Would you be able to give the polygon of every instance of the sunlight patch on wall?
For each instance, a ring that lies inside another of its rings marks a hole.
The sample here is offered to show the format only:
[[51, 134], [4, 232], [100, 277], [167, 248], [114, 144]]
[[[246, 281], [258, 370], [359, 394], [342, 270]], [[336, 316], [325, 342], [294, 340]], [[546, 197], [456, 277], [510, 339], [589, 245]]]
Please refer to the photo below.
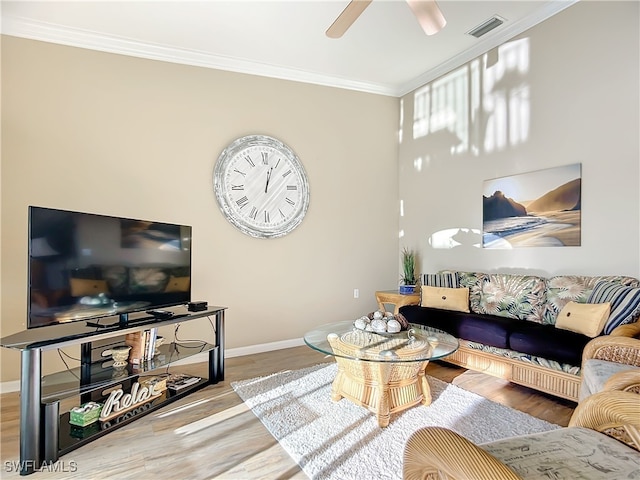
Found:
[[451, 146], [452, 153], [460, 153], [468, 150], [469, 134], [469, 82], [468, 67], [464, 66], [423, 87], [415, 93], [413, 137], [415, 139], [439, 132], [450, 135], [458, 140]]
[[400, 99], [400, 108], [399, 123], [398, 138], [399, 144], [402, 144], [403, 139], [404, 113], [404, 99]]
[[530, 89], [526, 77], [530, 68], [529, 49], [529, 38], [503, 44], [480, 57], [417, 90], [414, 95], [413, 140], [433, 135], [441, 141], [450, 143], [447, 149], [451, 155], [469, 152], [476, 156], [483, 152], [493, 152], [521, 144], [528, 139], [530, 124]]
[[450, 229], [446, 229], [433, 233], [428, 240], [429, 245], [435, 249], [450, 249], [458, 247], [467, 246], [478, 248], [481, 248], [482, 236], [480, 229], [466, 228], [452, 228]]
[[529, 40], [526, 38], [521, 40], [505, 43], [498, 48], [498, 61], [491, 66], [487, 63], [483, 77], [483, 108], [487, 118], [484, 148], [487, 153], [503, 150], [508, 147], [518, 145], [527, 141], [529, 130], [530, 100], [530, 88], [526, 80], [529, 69]]

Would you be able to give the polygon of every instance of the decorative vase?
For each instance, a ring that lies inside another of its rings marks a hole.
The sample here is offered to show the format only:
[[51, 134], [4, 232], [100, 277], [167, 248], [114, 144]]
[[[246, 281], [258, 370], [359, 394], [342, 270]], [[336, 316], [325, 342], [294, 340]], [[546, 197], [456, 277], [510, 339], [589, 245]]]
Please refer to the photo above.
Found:
[[108, 350], [104, 351], [101, 356], [111, 355], [113, 362], [114, 360], [113, 367], [123, 367], [127, 365], [127, 361], [131, 347], [129, 346], [116, 346]]
[[414, 293], [415, 289], [415, 285], [400, 285], [399, 288], [399, 293], [402, 294], [410, 294]]

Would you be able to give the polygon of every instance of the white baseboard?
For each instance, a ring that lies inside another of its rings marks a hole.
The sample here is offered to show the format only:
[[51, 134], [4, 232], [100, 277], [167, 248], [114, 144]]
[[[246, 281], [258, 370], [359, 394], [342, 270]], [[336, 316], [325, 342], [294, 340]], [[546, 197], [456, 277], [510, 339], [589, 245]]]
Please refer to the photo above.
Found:
[[0, 385], [0, 394], [6, 393], [15, 392], [20, 390], [20, 382], [19, 380], [15, 380], [13, 381], [1, 382]]
[[[225, 358], [229, 358], [249, 355], [299, 346], [304, 345], [304, 342], [302, 338], [294, 339], [281, 341], [235, 348], [225, 350]], [[208, 361], [208, 352], [203, 352], [172, 363], [172, 365], [182, 365], [205, 362]]]
[[[225, 350], [225, 358], [229, 358], [249, 355], [299, 346], [304, 345], [304, 340], [301, 338], [287, 340], [281, 341], [235, 348]], [[204, 362], [208, 361], [208, 352], [203, 352], [177, 362], [172, 363], [172, 365], [181, 365]], [[15, 381], [0, 382], [0, 393], [5, 393], [16, 392], [20, 390], [20, 380], [13, 380]]]

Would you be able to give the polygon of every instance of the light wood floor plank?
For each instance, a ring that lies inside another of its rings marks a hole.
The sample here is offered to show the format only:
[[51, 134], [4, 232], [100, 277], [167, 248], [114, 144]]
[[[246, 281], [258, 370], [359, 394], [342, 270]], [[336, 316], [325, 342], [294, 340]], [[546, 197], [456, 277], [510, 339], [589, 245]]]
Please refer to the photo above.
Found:
[[[28, 478], [67, 479], [144, 479], [148, 478], [241, 479], [305, 479], [305, 475], [234, 392], [230, 385], [233, 381], [267, 375], [284, 370], [302, 368], [334, 360], [304, 346], [225, 360], [225, 381], [208, 387], [148, 415], [60, 458], [61, 466], [70, 467], [72, 460], [77, 466], [77, 472], [36, 473]], [[441, 362], [433, 362], [426, 368], [428, 374], [495, 401], [556, 424], [566, 426], [575, 407], [573, 403], [495, 378]], [[19, 457], [19, 393], [0, 394], [1, 478], [19, 478], [18, 473], [9, 471], [5, 462], [17, 462]], [[171, 367], [171, 370], [206, 376], [206, 363]], [[167, 438], [174, 439], [168, 445]]]

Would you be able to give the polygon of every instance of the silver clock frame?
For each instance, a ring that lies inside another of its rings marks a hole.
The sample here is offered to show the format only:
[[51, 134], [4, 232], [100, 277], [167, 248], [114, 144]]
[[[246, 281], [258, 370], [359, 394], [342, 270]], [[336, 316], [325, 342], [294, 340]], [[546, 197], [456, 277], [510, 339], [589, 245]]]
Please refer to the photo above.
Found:
[[[264, 135], [248, 135], [235, 140], [222, 151], [216, 162], [213, 175], [214, 192], [218, 206], [224, 217], [235, 227], [243, 233], [255, 238], [278, 238], [288, 234], [300, 225], [306, 215], [310, 202], [310, 192], [307, 174], [298, 156], [284, 143], [272, 137]], [[229, 163], [239, 154], [250, 147], [263, 146], [274, 149], [286, 159], [296, 171], [296, 175], [300, 178], [301, 201], [294, 214], [286, 223], [280, 224], [272, 228], [265, 227], [248, 222], [245, 218], [238, 215], [230, 205], [230, 196], [224, 179]]]

